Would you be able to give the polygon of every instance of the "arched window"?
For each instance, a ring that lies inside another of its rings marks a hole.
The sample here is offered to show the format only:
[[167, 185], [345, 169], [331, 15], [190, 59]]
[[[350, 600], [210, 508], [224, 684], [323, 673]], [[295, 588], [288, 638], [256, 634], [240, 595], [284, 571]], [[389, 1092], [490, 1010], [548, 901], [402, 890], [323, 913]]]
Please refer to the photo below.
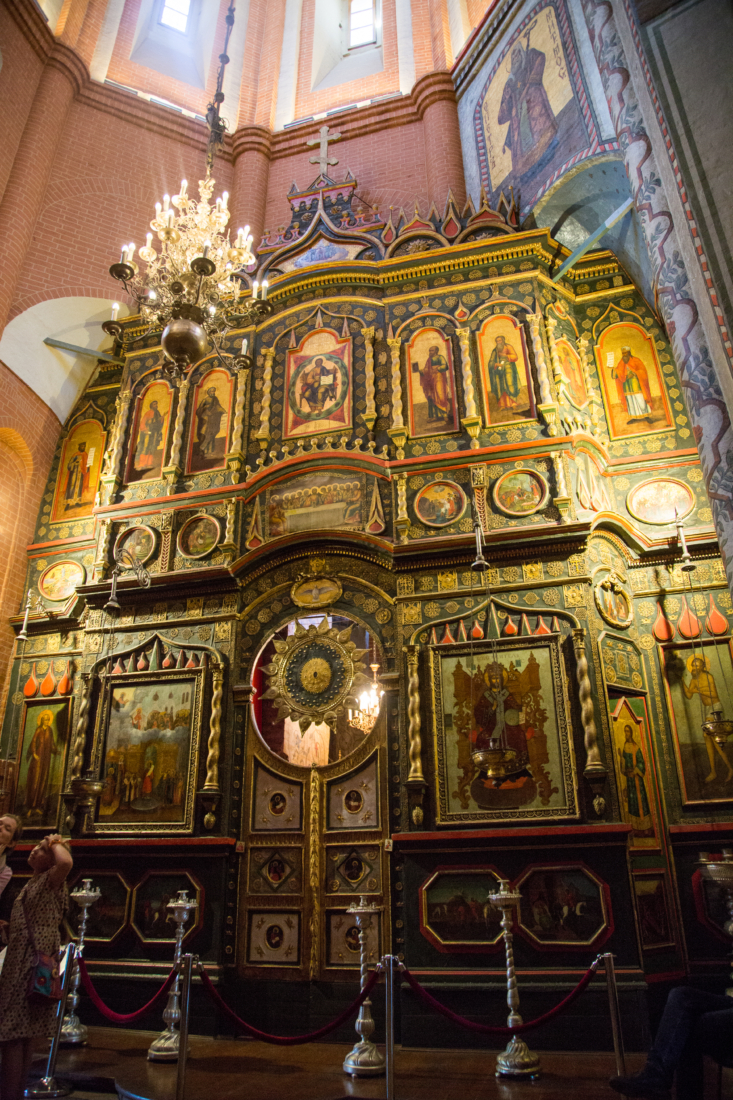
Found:
[[187, 29], [190, 4], [190, 0], [164, 0], [163, 6], [159, 21], [163, 25], [171, 28], [185, 34]]

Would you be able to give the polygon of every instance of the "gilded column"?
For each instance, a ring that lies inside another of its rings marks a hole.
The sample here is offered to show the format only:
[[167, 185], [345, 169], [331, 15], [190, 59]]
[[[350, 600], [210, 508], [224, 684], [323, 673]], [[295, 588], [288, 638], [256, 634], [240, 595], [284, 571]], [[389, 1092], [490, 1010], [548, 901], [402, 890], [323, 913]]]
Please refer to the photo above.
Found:
[[375, 397], [374, 352], [373, 344], [375, 332], [374, 326], [361, 330], [365, 340], [365, 378], [366, 400], [366, 412], [361, 415], [370, 433], [372, 432], [377, 418], [376, 410]]
[[75, 733], [71, 778], [80, 780], [83, 770], [92, 690], [94, 681], [92, 675], [82, 672], [83, 687]]
[[584, 627], [580, 626], [573, 629], [573, 643], [576, 660], [576, 672], [581, 710], [581, 719], [583, 727], [586, 756], [584, 775], [588, 778], [602, 775], [605, 779], [607, 772], [600, 758], [595, 720], [592, 687], [589, 675], [585, 641], [587, 632]]
[[188, 379], [184, 377], [178, 381], [178, 399], [175, 424], [172, 441], [169, 465], [162, 469], [163, 477], [166, 483], [166, 495], [170, 496], [174, 493], [177, 482], [183, 471], [180, 465], [180, 460], [184, 430], [188, 408], [188, 394], [190, 387]]
[[116, 400], [117, 412], [114, 439], [109, 455], [107, 471], [100, 479], [103, 487], [102, 500], [103, 504], [111, 504], [121, 482], [120, 473], [120, 466], [123, 453], [126, 430], [129, 417], [132, 391], [129, 387], [118, 395]]
[[395, 526], [400, 538], [401, 542], [406, 543], [408, 540], [409, 518], [407, 508], [406, 488], [407, 478], [406, 474], [398, 474], [396, 478], [397, 504], [397, 517], [395, 522]]
[[407, 657], [408, 681], [408, 748], [409, 770], [406, 783], [410, 806], [411, 822], [418, 827], [423, 824], [424, 816], [423, 803], [427, 784], [423, 773], [420, 701], [419, 668], [419, 647], [413, 643], [405, 647]]
[[321, 787], [317, 767], [311, 769], [310, 790], [309, 868], [309, 880], [311, 899], [309, 926], [310, 936], [310, 949], [309, 972], [311, 979], [316, 977], [319, 969], [320, 943], [320, 817]]
[[564, 460], [562, 452], [558, 451], [552, 453], [552, 457], [557, 494], [552, 501], [558, 509], [562, 523], [568, 523], [570, 516], [572, 503], [568, 491], [564, 465]]
[[243, 367], [237, 370], [237, 387], [234, 410], [233, 429], [230, 452], [226, 455], [227, 467], [231, 475], [232, 485], [237, 483], [244, 458], [243, 449], [244, 413], [249, 372], [249, 368]]
[[408, 434], [404, 426], [402, 390], [401, 379], [401, 338], [389, 338], [387, 342], [390, 348], [391, 360], [392, 421], [392, 426], [388, 430], [388, 434], [392, 439], [395, 446], [398, 459], [404, 459], [404, 447]]
[[540, 391], [540, 401], [538, 409], [547, 427], [548, 433], [551, 437], [558, 435], [558, 412], [557, 405], [553, 403], [547, 366], [541, 334], [542, 315], [538, 307], [537, 313], [527, 315], [531, 335]]
[[555, 385], [558, 387], [563, 383], [564, 377], [560, 363], [557, 347], [557, 339], [556, 335], [557, 321], [554, 317], [548, 315], [545, 319], [545, 323], [548, 337], [548, 341]]
[[275, 354], [275, 347], [263, 349], [264, 367], [260, 426], [255, 436], [259, 442], [261, 450], [266, 451], [270, 435], [270, 415], [273, 369], [273, 362]]
[[470, 352], [470, 329], [465, 328], [455, 330], [460, 344], [463, 388], [466, 416], [462, 418], [461, 423], [469, 434], [471, 441], [470, 445], [471, 449], [478, 449], [480, 445], [478, 437], [481, 425], [481, 418], [477, 413]]
[[578, 352], [585, 385], [590, 401], [590, 418], [593, 429], [597, 430], [599, 422], [599, 411], [602, 407], [600, 399], [594, 388], [590, 365], [589, 348], [590, 338], [584, 334], [578, 338]]
[[219, 792], [219, 782], [219, 769], [222, 703], [224, 671], [220, 666], [215, 666], [212, 672], [213, 689], [211, 702], [210, 721], [210, 729], [207, 749], [206, 776], [203, 791]]

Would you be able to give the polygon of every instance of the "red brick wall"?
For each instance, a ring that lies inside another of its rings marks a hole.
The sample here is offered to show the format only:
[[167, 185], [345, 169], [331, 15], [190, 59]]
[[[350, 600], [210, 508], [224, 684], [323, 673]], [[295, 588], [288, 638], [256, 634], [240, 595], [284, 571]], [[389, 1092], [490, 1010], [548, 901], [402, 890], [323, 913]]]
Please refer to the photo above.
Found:
[[382, 9], [383, 31], [383, 71], [361, 79], [355, 80], [319, 91], [311, 91], [315, 0], [304, 0], [302, 13], [300, 54], [296, 95], [295, 118], [301, 118], [336, 107], [365, 100], [399, 90], [399, 70], [395, 8], [394, 0], [383, 0]]
[[30, 31], [25, 35], [4, 4], [0, 4], [0, 41], [2, 45], [3, 63], [0, 72], [0, 97], [2, 104], [0, 115], [0, 198], [4, 191], [22, 135], [44, 64], [43, 57], [35, 46]]
[[[33, 248], [26, 257], [11, 310], [11, 317], [44, 300], [67, 296], [114, 296], [119, 293], [107, 269], [118, 258], [122, 242], [130, 241], [143, 245], [155, 205], [165, 193], [175, 194], [182, 178], [189, 179], [189, 194], [197, 196], [197, 182], [203, 175], [206, 132], [200, 124], [173, 116], [164, 109], [131, 99], [123, 93], [96, 86], [90, 96], [73, 104], [54, 162], [51, 181], [45, 195], [34, 235], [35, 242], [43, 242], [43, 247]], [[232, 167], [225, 158], [215, 162], [216, 194], [231, 189]]]
[[0, 420], [0, 709], [4, 706], [9, 665], [15, 635], [7, 618], [18, 613], [24, 600], [26, 569], [26, 547], [32, 540], [37, 517], [61, 426], [55, 415], [16, 375], [0, 361], [0, 386], [3, 396]]
[[470, 25], [472, 29], [478, 26], [489, 8], [493, 6], [494, 0], [467, 0], [467, 6]]
[[215, 89], [219, 55], [222, 51], [225, 33], [225, 17], [228, 4], [227, 0], [220, 0], [216, 29], [205, 89], [197, 88], [138, 64], [130, 60], [130, 54], [133, 48], [141, 0], [127, 0], [123, 13], [107, 77], [122, 84], [168, 100], [174, 104], [203, 115]]

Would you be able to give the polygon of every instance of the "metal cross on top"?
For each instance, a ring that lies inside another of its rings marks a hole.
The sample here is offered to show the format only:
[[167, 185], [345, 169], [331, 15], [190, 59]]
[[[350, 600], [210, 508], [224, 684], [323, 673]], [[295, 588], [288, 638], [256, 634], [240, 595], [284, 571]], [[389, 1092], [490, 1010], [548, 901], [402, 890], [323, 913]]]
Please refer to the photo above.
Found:
[[320, 145], [319, 156], [314, 156], [309, 158], [309, 163], [318, 164], [321, 175], [327, 176], [329, 166], [338, 164], [338, 158], [328, 157], [328, 147], [329, 141], [335, 141], [343, 136], [339, 133], [329, 133], [329, 126], [325, 125], [320, 128], [320, 138], [315, 138], [307, 141], [308, 146]]

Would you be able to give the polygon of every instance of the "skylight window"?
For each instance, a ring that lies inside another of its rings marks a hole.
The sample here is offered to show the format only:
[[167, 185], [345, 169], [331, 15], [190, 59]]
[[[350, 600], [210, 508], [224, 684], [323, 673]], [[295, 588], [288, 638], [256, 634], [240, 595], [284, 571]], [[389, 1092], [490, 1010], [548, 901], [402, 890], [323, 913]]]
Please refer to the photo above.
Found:
[[[186, 33], [188, 21], [190, 4], [191, 0], [164, 0], [162, 12], [160, 19], [161, 24], [182, 33]], [[361, 0], [352, 0], [357, 4]]]
[[[374, 0], [350, 0], [349, 37], [349, 45], [350, 49], [375, 42], [375, 23]], [[183, 0], [171, 0], [178, 3]], [[166, 0], [170, 4], [170, 0]]]

